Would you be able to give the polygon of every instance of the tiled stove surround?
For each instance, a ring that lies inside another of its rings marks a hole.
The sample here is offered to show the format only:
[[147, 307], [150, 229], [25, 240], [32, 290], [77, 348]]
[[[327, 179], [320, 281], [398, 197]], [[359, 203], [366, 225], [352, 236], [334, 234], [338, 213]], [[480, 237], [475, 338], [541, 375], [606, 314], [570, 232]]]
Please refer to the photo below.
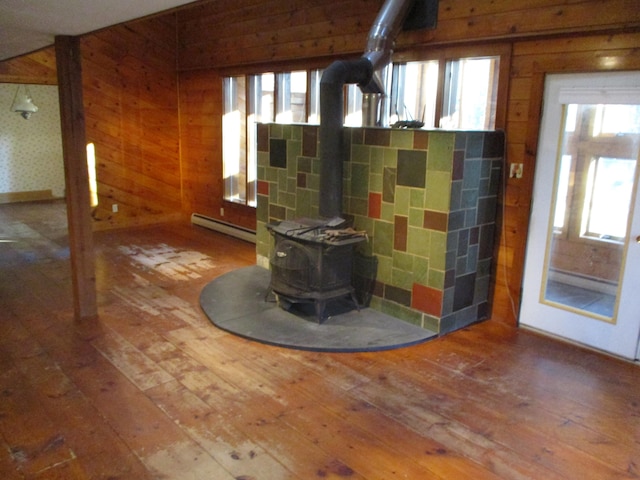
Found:
[[[354, 281], [355, 285], [371, 285], [370, 293], [365, 295], [369, 307], [442, 334], [458, 329], [489, 316], [490, 276], [494, 243], [497, 200], [504, 155], [504, 133], [492, 131], [478, 132], [368, 128], [344, 128], [345, 143], [343, 215], [353, 220], [355, 229], [368, 231], [369, 241], [363, 244], [354, 273], [363, 277]], [[319, 182], [318, 126], [303, 125], [260, 124], [258, 128], [258, 169], [257, 250], [258, 264], [267, 267], [273, 242], [265, 224], [274, 221], [318, 217]]]

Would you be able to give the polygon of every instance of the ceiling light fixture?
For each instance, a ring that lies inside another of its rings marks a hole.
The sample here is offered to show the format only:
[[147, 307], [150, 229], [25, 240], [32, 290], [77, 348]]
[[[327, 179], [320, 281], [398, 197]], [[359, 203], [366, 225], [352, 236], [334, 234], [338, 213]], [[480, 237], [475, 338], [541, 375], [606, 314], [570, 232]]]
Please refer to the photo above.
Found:
[[29, 119], [33, 113], [38, 112], [38, 107], [34, 104], [27, 86], [25, 85], [18, 85], [11, 108], [11, 111], [18, 113], [25, 119]]

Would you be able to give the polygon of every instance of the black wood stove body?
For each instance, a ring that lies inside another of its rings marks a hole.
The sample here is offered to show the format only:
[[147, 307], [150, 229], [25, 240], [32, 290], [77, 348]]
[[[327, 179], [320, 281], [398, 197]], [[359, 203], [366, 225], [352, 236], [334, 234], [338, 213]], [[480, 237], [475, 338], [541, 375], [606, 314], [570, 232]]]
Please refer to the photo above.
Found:
[[367, 238], [359, 234], [341, 234], [324, 224], [318, 224], [312, 221], [302, 223], [296, 222], [284, 221], [267, 225], [267, 228], [274, 237], [275, 245], [270, 259], [271, 279], [270, 290], [277, 295], [280, 306], [287, 309], [294, 303], [314, 302], [316, 317], [320, 324], [324, 319], [324, 313], [326, 302], [349, 296], [359, 310], [352, 282], [352, 270], [354, 247]]

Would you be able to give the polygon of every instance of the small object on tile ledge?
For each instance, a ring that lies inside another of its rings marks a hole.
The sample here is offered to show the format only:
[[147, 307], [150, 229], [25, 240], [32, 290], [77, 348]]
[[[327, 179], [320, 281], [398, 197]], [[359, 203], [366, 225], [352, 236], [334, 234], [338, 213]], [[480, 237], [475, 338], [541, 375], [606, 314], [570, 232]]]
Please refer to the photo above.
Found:
[[368, 236], [366, 230], [358, 231], [350, 227], [342, 229], [334, 230], [325, 230], [324, 233], [326, 236], [328, 241], [343, 239], [347, 237], [363, 237], [368, 241]]
[[403, 128], [408, 129], [410, 128], [419, 129], [425, 126], [424, 122], [417, 120], [402, 120], [404, 121], [399, 121], [395, 122], [392, 126], [392, 128]]

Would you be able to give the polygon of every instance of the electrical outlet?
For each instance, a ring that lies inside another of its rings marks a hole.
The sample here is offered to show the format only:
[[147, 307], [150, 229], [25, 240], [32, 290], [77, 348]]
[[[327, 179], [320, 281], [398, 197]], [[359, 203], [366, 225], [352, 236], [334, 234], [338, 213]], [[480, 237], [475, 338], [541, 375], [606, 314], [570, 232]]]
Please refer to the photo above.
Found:
[[118, 211], [118, 204], [112, 204], [112, 211], [113, 213], [117, 213]]
[[522, 178], [523, 174], [523, 164], [521, 163], [511, 163], [510, 166], [510, 172], [509, 177], [511, 178], [515, 178], [519, 179]]
[[224, 215], [224, 209], [222, 206], [220, 209], [220, 216], [223, 217]]

